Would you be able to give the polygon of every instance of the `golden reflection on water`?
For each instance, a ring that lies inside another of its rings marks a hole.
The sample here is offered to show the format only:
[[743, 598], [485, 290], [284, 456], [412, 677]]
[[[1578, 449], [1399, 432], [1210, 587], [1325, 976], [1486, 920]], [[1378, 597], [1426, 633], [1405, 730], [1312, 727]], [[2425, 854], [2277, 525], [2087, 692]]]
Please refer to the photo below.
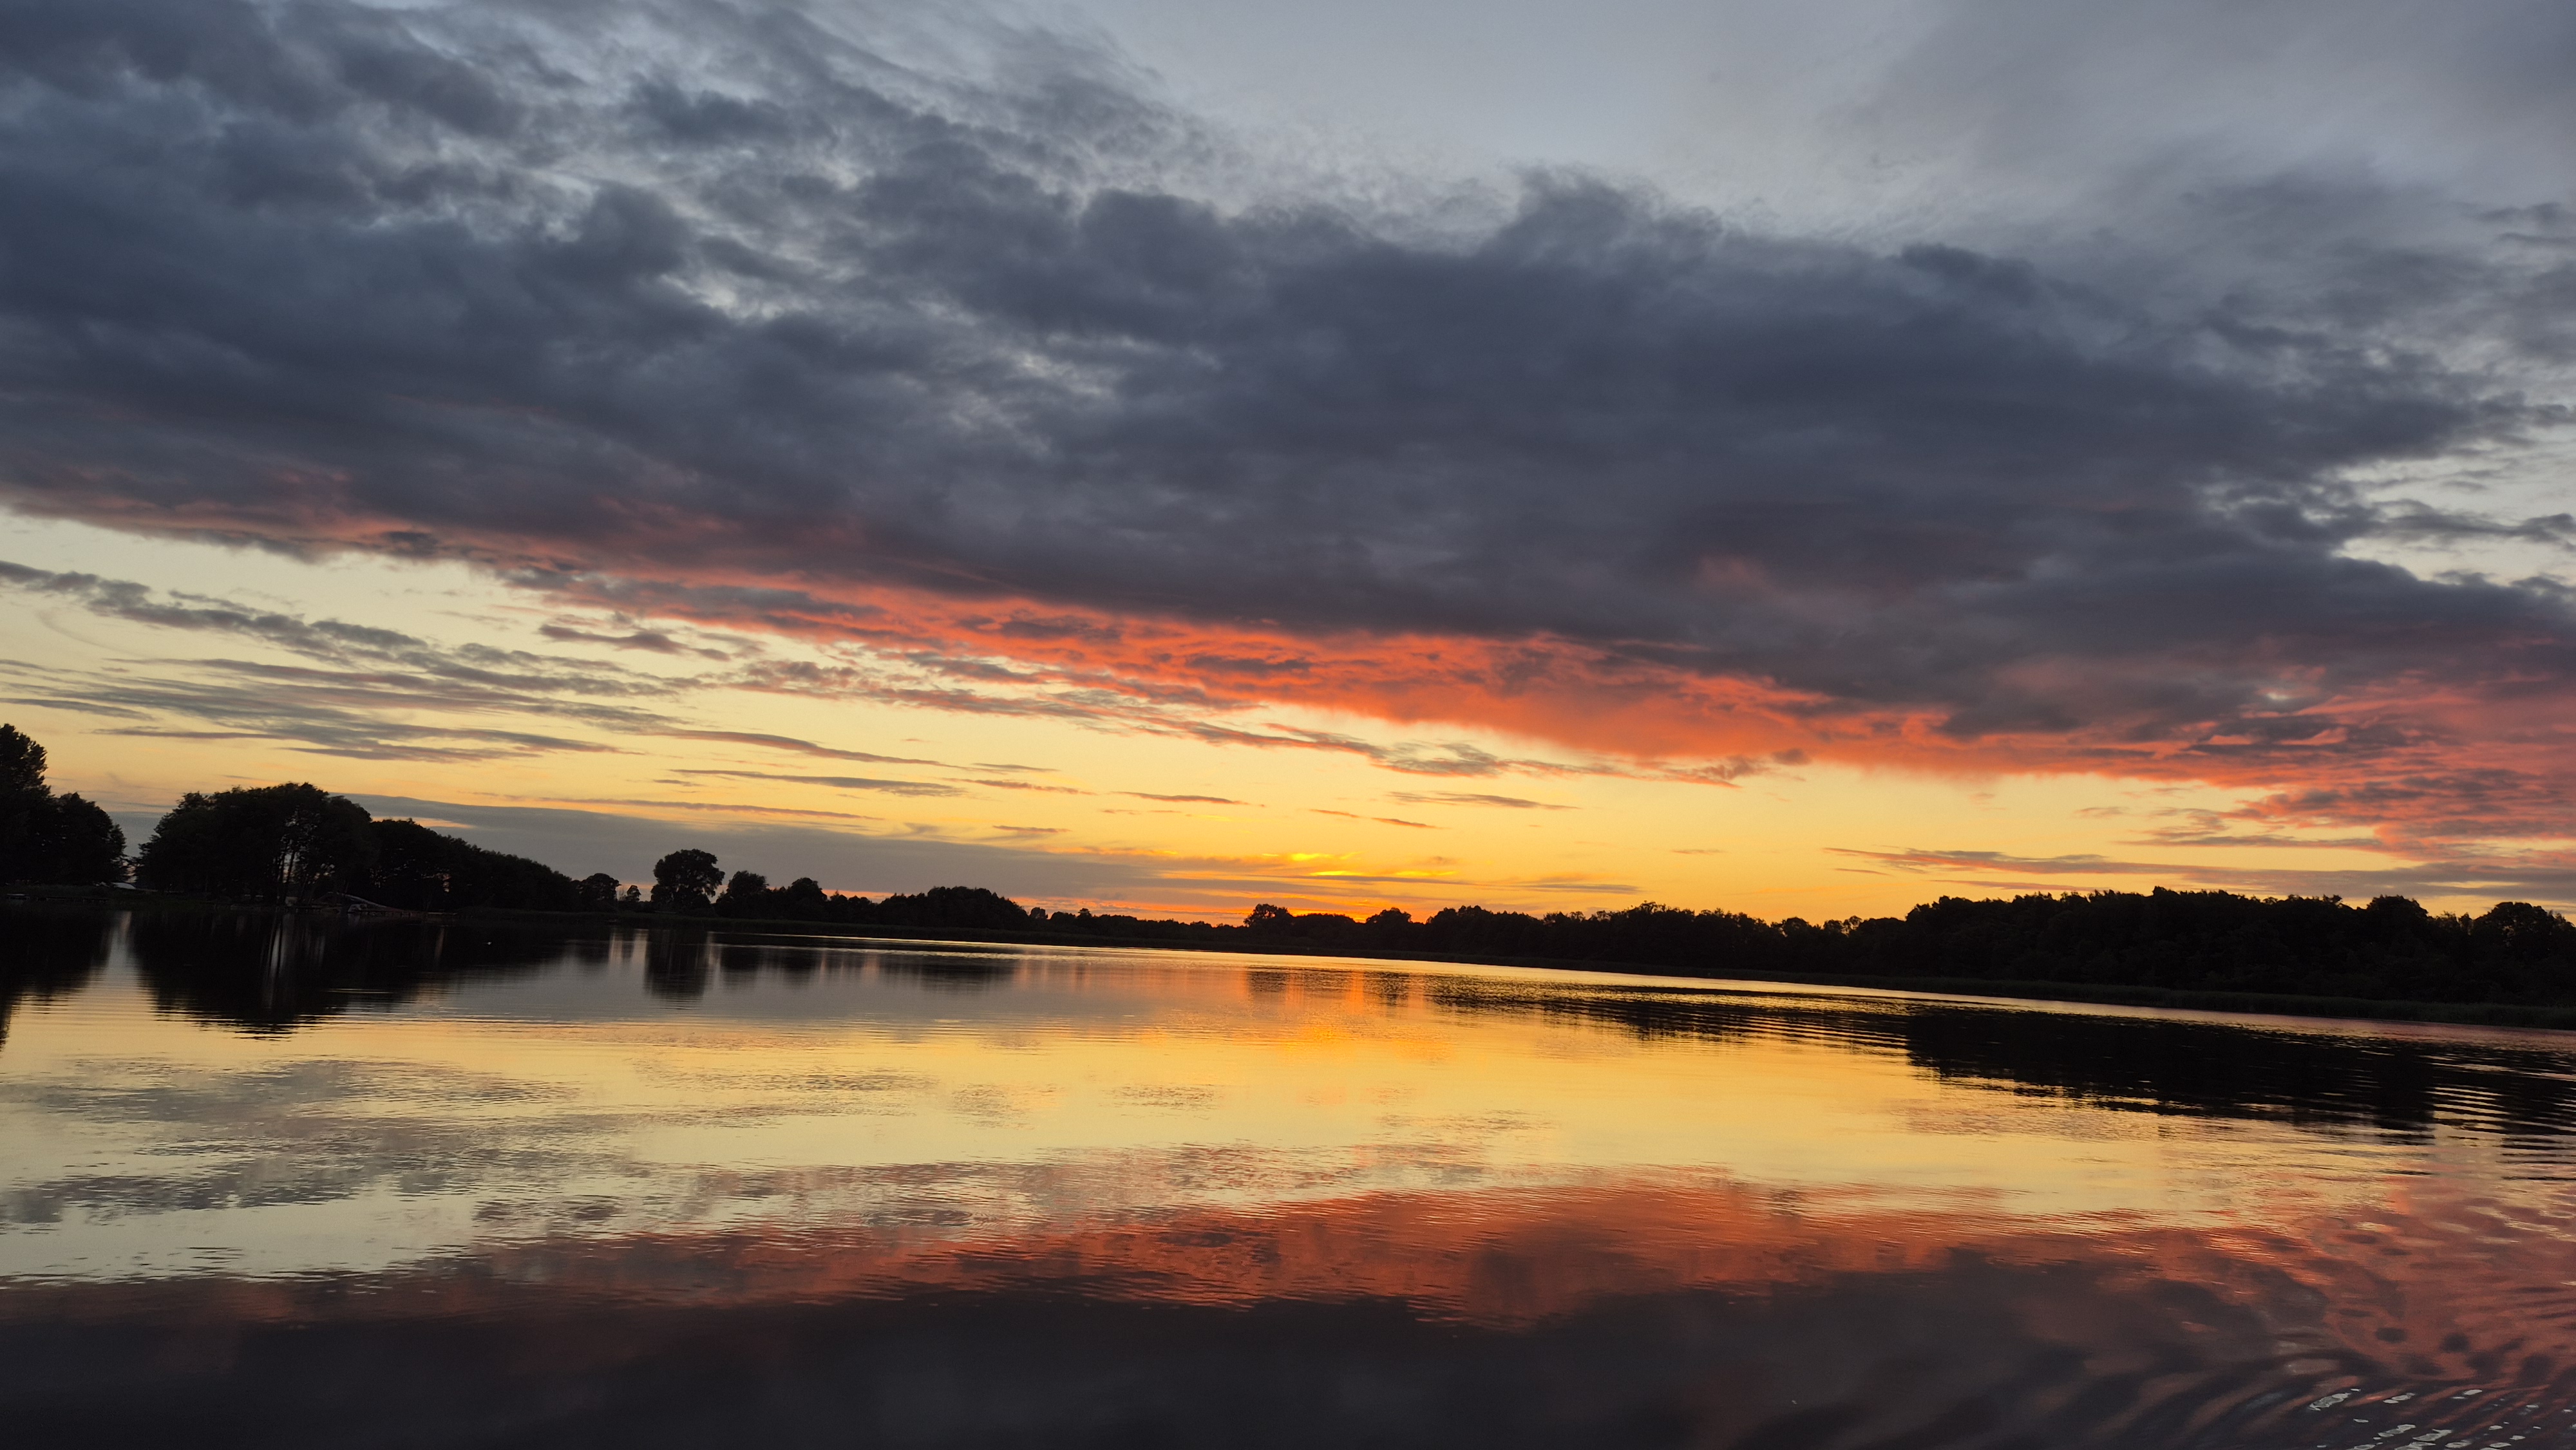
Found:
[[[2088, 1224], [2281, 1222], [2396, 1200], [2426, 1176], [2554, 1205], [2495, 1135], [2439, 1129], [2414, 1140], [2277, 1123], [2111, 1111], [2059, 1097], [1942, 1080], [1887, 1045], [1831, 1032], [1832, 998], [1778, 997], [1788, 1020], [1723, 1038], [1642, 1035], [1620, 1025], [1531, 1011], [1463, 1011], [1441, 1000], [1442, 973], [1147, 954], [1005, 960], [1006, 979], [924, 976], [941, 958], [845, 948], [810, 953], [808, 977], [740, 976], [675, 1007], [643, 991], [637, 941], [578, 978], [484, 983], [394, 1012], [356, 1011], [260, 1037], [153, 1010], [128, 976], [23, 1016], [0, 1060], [0, 1132], [11, 1146], [0, 1190], [22, 1206], [0, 1244], [0, 1273], [34, 1276], [365, 1269], [532, 1237], [845, 1229], [941, 1239], [1065, 1232], [1181, 1208], [1244, 1211], [1369, 1194], [1588, 1188], [1634, 1181], [1794, 1191], [1948, 1219]], [[1549, 985], [1531, 974], [1486, 973], [1515, 992]]]
[[[825, 1342], [911, 1343], [953, 1305], [1022, 1305], [972, 1331], [1071, 1353], [1034, 1304], [1148, 1305], [1225, 1315], [1194, 1334], [1249, 1335], [1281, 1306], [1400, 1305], [1404, 1324], [1472, 1328], [1484, 1358], [1395, 1334], [1383, 1354], [1434, 1356], [1410, 1373], [1488, 1375], [1512, 1353], [1557, 1366], [1634, 1336], [1691, 1383], [1681, 1415], [1702, 1442], [1859, 1443], [1965, 1413], [2005, 1443], [2479, 1444], [2518, 1385], [2525, 1443], [2559, 1443], [2576, 1371], [2576, 1222], [2565, 1049], [2550, 1035], [2203, 1021], [1506, 971], [1138, 953], [954, 951], [625, 935], [522, 970], [436, 977], [390, 996], [261, 977], [220, 1011], [119, 949], [83, 989], [19, 1005], [0, 1053], [0, 1326], [147, 1334], [174, 1323], [339, 1327], [406, 1345], [430, 1323], [478, 1323], [520, 1345], [506, 1377], [537, 1375], [562, 1318], [597, 1308], [590, 1374], [641, 1373], [697, 1332], [687, 1314], [835, 1314], [829, 1329], [760, 1320], [787, 1361]], [[1247, 1361], [1393, 1330], [1363, 1317], [1240, 1348]], [[938, 1424], [967, 1425], [992, 1396], [1039, 1392], [1022, 1376], [939, 1401]], [[1110, 1334], [1136, 1357], [1199, 1352]], [[526, 1414], [561, 1386], [526, 1380]]]

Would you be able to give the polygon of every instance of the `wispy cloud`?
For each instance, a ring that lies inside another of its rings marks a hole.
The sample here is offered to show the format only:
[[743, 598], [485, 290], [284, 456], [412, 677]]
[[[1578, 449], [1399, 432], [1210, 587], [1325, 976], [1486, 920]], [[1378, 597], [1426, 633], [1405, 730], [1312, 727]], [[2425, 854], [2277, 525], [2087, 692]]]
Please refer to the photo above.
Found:
[[1505, 795], [1457, 792], [1392, 792], [1389, 798], [1408, 803], [1498, 807], [1527, 810], [1570, 810], [1570, 806]]
[[697, 729], [674, 729], [660, 732], [670, 738], [714, 743], [750, 746], [867, 764], [940, 765], [939, 761], [917, 758], [892, 756], [827, 746], [795, 738], [767, 734]]
[[925, 797], [951, 797], [965, 794], [958, 786], [944, 783], [842, 776], [785, 774], [723, 768], [679, 768], [673, 773], [682, 777], [762, 781], [813, 786], [837, 790]]
[[1311, 813], [1356, 820], [1364, 820], [1376, 823], [1419, 829], [1439, 829], [1432, 824], [1399, 818], [1366, 816], [1351, 812], [1324, 808], [1311, 808]]

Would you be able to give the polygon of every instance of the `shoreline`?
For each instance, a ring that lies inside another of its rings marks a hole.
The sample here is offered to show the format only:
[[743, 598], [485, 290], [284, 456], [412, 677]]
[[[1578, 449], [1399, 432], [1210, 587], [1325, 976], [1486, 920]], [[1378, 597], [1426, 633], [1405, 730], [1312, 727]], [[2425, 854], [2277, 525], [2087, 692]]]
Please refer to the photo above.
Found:
[[[2121, 1006], [2326, 1019], [2576, 1031], [2576, 1001], [2563, 1005], [2364, 998], [2165, 988], [2142, 984], [2060, 982], [2047, 979], [1806, 974], [1609, 960], [1458, 954], [1354, 951], [1284, 939], [1208, 940], [982, 928], [924, 928], [705, 915], [481, 909], [400, 919], [453, 924], [596, 925], [936, 943], [1191, 951], [1216, 955], [1301, 957], [1468, 966], [1493, 966], [1662, 977], [1685, 981], [1729, 981], [1908, 992], [2088, 1006]], [[360, 922], [388, 919], [193, 898], [77, 895], [46, 893], [11, 904], [138, 910], [195, 910], [323, 916]]]

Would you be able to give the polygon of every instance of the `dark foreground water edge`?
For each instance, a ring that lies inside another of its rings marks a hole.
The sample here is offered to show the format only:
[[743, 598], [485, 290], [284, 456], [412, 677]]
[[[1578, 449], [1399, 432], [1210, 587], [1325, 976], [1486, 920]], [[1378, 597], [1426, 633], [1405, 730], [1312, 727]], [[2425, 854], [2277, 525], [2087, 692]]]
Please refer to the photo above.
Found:
[[673, 1445], [724, 1441], [912, 1445], [2531, 1446], [2576, 1439], [2576, 1052], [2557, 1034], [2075, 1009], [1563, 973], [1115, 951], [868, 943], [767, 934], [0, 912], [0, 1418], [24, 1444]]

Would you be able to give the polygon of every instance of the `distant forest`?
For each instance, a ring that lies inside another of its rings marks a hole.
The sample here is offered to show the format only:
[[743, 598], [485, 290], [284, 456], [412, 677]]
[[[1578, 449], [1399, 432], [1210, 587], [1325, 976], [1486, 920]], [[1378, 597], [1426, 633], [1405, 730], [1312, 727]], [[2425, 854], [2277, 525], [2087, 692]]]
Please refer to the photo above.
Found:
[[[1256, 904], [1239, 925], [1025, 908], [985, 888], [955, 886], [876, 898], [826, 892], [810, 877], [775, 886], [753, 871], [724, 872], [713, 853], [682, 848], [658, 860], [650, 893], [601, 873], [579, 881], [534, 860], [489, 850], [408, 820], [374, 820], [363, 807], [306, 783], [185, 795], [130, 862], [139, 885], [155, 891], [275, 904], [351, 897], [405, 911], [503, 910], [632, 914], [656, 920], [808, 923], [833, 927], [988, 933], [1024, 940], [1147, 943], [1213, 949], [1633, 966], [1692, 975], [2016, 982], [2452, 1003], [2576, 1006], [2576, 923], [2532, 903], [2504, 902], [2477, 916], [2432, 913], [2411, 899], [2387, 895], [2356, 906], [2335, 897], [2262, 899], [2215, 891], [2102, 892], [1979, 900], [1944, 897], [1898, 917], [1812, 922], [1643, 903], [1625, 910], [1531, 914], [1458, 905], [1421, 920], [1394, 908], [1364, 919]], [[0, 879], [77, 884], [124, 880], [123, 837], [95, 805], [44, 788], [42, 747], [0, 725]]]

